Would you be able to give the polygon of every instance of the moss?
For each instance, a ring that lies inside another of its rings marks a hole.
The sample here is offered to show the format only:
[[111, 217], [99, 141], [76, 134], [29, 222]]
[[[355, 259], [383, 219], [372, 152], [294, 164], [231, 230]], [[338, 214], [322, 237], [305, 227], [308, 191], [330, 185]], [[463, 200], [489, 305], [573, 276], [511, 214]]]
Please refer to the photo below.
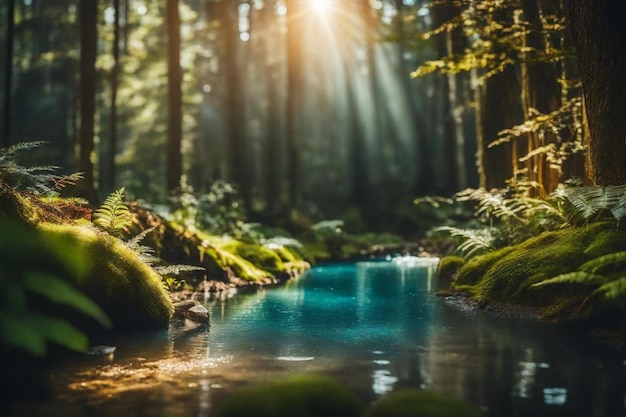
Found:
[[297, 376], [281, 381], [260, 384], [242, 388], [225, 399], [217, 408], [215, 413], [215, 417], [324, 417], [328, 416], [355, 417], [359, 416], [359, 406], [354, 396], [338, 383], [329, 377], [310, 375], [308, 376]]
[[460, 270], [454, 288], [468, 290], [482, 305], [507, 304], [512, 303], [537, 308], [539, 313], [545, 317], [564, 319], [573, 318], [581, 313], [580, 307], [591, 290], [588, 286], [559, 286], [531, 287], [534, 283], [576, 270], [580, 265], [598, 256], [623, 250], [626, 246], [626, 232], [619, 230], [614, 223], [594, 223], [584, 227], [567, 229], [554, 232], [548, 232], [517, 245], [472, 259]]
[[439, 262], [437, 270], [437, 280], [442, 283], [450, 284], [454, 279], [455, 276], [465, 263], [464, 258], [457, 256], [449, 256], [442, 258]]
[[404, 390], [389, 394], [373, 406], [366, 415], [368, 417], [478, 417], [482, 415], [477, 409], [472, 406], [438, 393], [420, 390]]
[[115, 331], [166, 328], [173, 313], [173, 307], [168, 293], [163, 284], [160, 276], [138, 258], [136, 253], [124, 245], [121, 241], [110, 236], [87, 227], [67, 225], [58, 225], [46, 223], [39, 226], [43, 231], [60, 237], [84, 248], [86, 256], [91, 260], [90, 268], [76, 282], [76, 286], [100, 306], [110, 318]]

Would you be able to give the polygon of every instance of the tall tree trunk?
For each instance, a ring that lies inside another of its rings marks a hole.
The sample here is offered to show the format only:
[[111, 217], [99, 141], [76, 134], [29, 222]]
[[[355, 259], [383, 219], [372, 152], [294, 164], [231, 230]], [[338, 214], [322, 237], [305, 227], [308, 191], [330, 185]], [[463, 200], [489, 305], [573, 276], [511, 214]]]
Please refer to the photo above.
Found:
[[106, 185], [108, 193], [116, 188], [116, 160], [118, 136], [117, 109], [117, 97], [118, 91], [119, 69], [120, 35], [120, 0], [113, 0], [114, 18], [113, 27], [114, 31], [113, 35], [112, 52], [114, 62], [111, 74], [110, 119], [110, 132], [107, 162], [107, 177]]
[[79, 143], [80, 147], [79, 156], [79, 169], [83, 174], [84, 178], [77, 183], [77, 190], [81, 196], [92, 202], [97, 202], [98, 198], [95, 186], [94, 163], [94, 129], [96, 105], [95, 107], [96, 85], [97, 81], [95, 64], [97, 55], [97, 36], [98, 0], [81, 0], [79, 6], [79, 16], [81, 40], [80, 53], [80, 126]]
[[243, 101], [245, 89], [243, 85], [244, 81], [238, 59], [241, 47], [239, 38], [238, 17], [237, 3], [221, 0], [219, 14], [222, 24], [221, 38], [224, 46], [222, 57], [226, 74], [226, 104], [229, 145], [230, 176], [235, 184], [247, 209], [251, 208], [250, 169], [244, 132], [244, 117], [245, 109]]
[[6, 43], [5, 48], [4, 94], [3, 109], [3, 124], [2, 133], [0, 139], [0, 147], [6, 147], [11, 144], [12, 124], [12, 101], [13, 79], [13, 64], [14, 42], [15, 12], [15, 0], [8, 0], [7, 11]]
[[[501, 188], [506, 185], [506, 181], [518, 173], [520, 152], [516, 143], [505, 143], [492, 147], [488, 146], [497, 139], [501, 130], [510, 128], [519, 123], [522, 118], [521, 104], [519, 99], [521, 90], [517, 68], [511, 65], [507, 65], [500, 71], [492, 75], [485, 80], [482, 92], [481, 113], [478, 121], [481, 125], [482, 135], [482, 141], [479, 151], [484, 172], [484, 184], [480, 184], [488, 189], [495, 188]], [[512, 18], [510, 12], [506, 10], [502, 10], [493, 14], [493, 23], [506, 27], [510, 26]], [[506, 46], [500, 46], [496, 45], [494, 53], [498, 54], [507, 53]]]
[[304, 80], [302, 45], [304, 41], [303, 28], [304, 21], [301, 0], [286, 0], [287, 10], [287, 89], [286, 112], [286, 123], [288, 194], [289, 202], [292, 207], [298, 207], [301, 197], [300, 192], [301, 166], [298, 137], [300, 133], [299, 128], [300, 115], [302, 108], [302, 92]]
[[589, 178], [595, 184], [604, 186], [626, 184], [626, 118], [624, 112], [626, 105], [626, 23], [626, 3], [622, 0], [570, 0], [568, 6], [571, 30], [578, 57], [589, 130]]
[[182, 154], [181, 150], [182, 136], [182, 70], [180, 64], [180, 27], [179, 4], [178, 0], [167, 0], [166, 17], [167, 33], [168, 37], [167, 46], [168, 78], [168, 118], [166, 168], [166, 192], [171, 193], [180, 187], [182, 172]]
[[[561, 107], [560, 88], [558, 81], [557, 69], [554, 63], [539, 61], [536, 56], [547, 50], [547, 39], [543, 37], [544, 30], [537, 0], [522, 0], [522, 7], [524, 19], [527, 23], [527, 34], [525, 38], [525, 50], [529, 50], [522, 65], [522, 102], [525, 120], [532, 118], [536, 111], [546, 114], [554, 111]], [[544, 192], [548, 194], [557, 187], [559, 180], [559, 171], [551, 167], [545, 155], [539, 155], [527, 161], [528, 177], [535, 180], [541, 185]], [[541, 133], [529, 133], [527, 152], [531, 152], [541, 147], [558, 142], [555, 134], [548, 132]]]
[[279, 61], [275, 54], [275, 40], [280, 34], [276, 17], [274, 1], [265, 1], [259, 17], [259, 23], [263, 34], [262, 45], [265, 53], [266, 65], [263, 69], [266, 73], [269, 81], [267, 85], [267, 121], [265, 143], [265, 195], [267, 212], [271, 215], [276, 214], [280, 209], [282, 194], [280, 175], [281, 156], [282, 152], [280, 139], [279, 90], [280, 76]]

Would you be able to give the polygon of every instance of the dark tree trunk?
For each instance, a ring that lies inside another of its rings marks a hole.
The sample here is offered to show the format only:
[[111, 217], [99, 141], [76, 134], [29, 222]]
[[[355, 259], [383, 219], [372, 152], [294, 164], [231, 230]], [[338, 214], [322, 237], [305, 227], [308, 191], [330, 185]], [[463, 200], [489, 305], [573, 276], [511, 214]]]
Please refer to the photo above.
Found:
[[11, 144], [12, 124], [12, 101], [13, 79], [13, 63], [14, 41], [15, 13], [15, 0], [9, 0], [7, 7], [7, 20], [5, 54], [4, 87], [3, 116], [2, 134], [0, 136], [0, 147], [6, 147]]
[[288, 185], [288, 196], [291, 207], [297, 207], [300, 202], [300, 191], [301, 167], [298, 136], [299, 132], [299, 122], [302, 105], [302, 91], [304, 79], [303, 74], [303, 61], [302, 46], [304, 39], [302, 32], [302, 26], [304, 22], [301, 0], [287, 0], [287, 36], [286, 40], [287, 46], [287, 85], [286, 120], [286, 145]]
[[626, 184], [626, 117], [624, 113], [626, 106], [626, 33], [626, 3], [622, 0], [570, 0], [568, 4], [570, 23], [573, 39], [577, 52], [582, 83], [589, 130], [589, 178], [595, 185], [617, 185]]
[[96, 85], [97, 81], [95, 64], [97, 55], [97, 34], [98, 0], [81, 0], [79, 6], [79, 17], [81, 38], [80, 55], [80, 127], [79, 142], [80, 146], [79, 159], [79, 169], [83, 174], [83, 179], [77, 183], [77, 190], [81, 196], [92, 202], [97, 202], [98, 198], [94, 180], [94, 163], [92, 159], [94, 152], [94, 128], [96, 105], [95, 107]]
[[268, 81], [267, 90], [267, 122], [265, 144], [265, 195], [267, 211], [271, 216], [279, 212], [282, 198], [280, 175], [281, 153], [282, 155], [281, 141], [279, 105], [280, 73], [278, 57], [274, 56], [275, 39], [280, 36], [274, 8], [276, 3], [266, 1], [259, 15], [260, 26], [263, 34], [262, 45], [266, 58], [266, 67], [262, 69], [266, 72]]
[[[537, 0], [522, 0], [523, 19], [528, 23], [528, 32], [525, 38], [525, 45], [531, 52], [526, 55], [522, 73], [522, 98], [525, 121], [533, 116], [532, 111], [536, 110], [544, 114], [552, 112], [560, 108], [561, 104], [560, 96], [561, 92], [558, 82], [557, 68], [554, 63], [537, 60], [539, 52], [547, 50], [547, 40], [544, 36], [544, 30]], [[545, 155], [538, 155], [527, 162], [528, 177], [542, 185], [544, 191], [547, 195], [555, 189], [559, 181], [559, 172], [551, 167]], [[540, 147], [557, 142], [557, 138], [555, 134], [546, 131], [544, 134], [532, 133], [528, 135], [528, 142], [527, 151], [530, 152]]]
[[116, 188], [116, 165], [115, 161], [117, 152], [118, 133], [117, 130], [118, 126], [117, 119], [117, 99], [119, 74], [120, 30], [120, 0], [113, 0], [114, 15], [113, 29], [114, 29], [112, 49], [112, 53], [114, 61], [113, 67], [111, 71], [111, 85], [110, 108], [110, 132], [107, 162], [107, 180], [106, 182], [107, 192], [110, 192]]
[[221, 58], [224, 63], [224, 70], [226, 74], [226, 105], [228, 133], [228, 152], [230, 177], [237, 188], [240, 196], [248, 210], [251, 206], [250, 171], [244, 134], [244, 116], [245, 108], [243, 100], [245, 89], [243, 85], [244, 80], [242, 76], [238, 58], [240, 49], [237, 3], [222, 0], [219, 5], [219, 14], [222, 24], [220, 37], [224, 46]]
[[179, 4], [178, 0], [167, 0], [166, 17], [167, 33], [168, 37], [167, 48], [168, 76], [168, 118], [166, 168], [166, 192], [171, 193], [179, 188], [182, 175], [182, 155], [181, 151], [182, 133], [182, 70], [180, 64], [180, 27]]

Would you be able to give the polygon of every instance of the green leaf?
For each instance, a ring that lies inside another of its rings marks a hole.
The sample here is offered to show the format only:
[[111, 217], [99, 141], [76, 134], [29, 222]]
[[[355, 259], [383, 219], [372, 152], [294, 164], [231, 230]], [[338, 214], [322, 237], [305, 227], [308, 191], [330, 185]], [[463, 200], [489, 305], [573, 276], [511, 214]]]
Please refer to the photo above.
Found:
[[0, 312], [0, 340], [6, 343], [22, 349], [36, 356], [43, 356], [46, 352], [46, 344], [45, 337], [35, 329], [31, 327], [27, 321], [22, 316], [15, 314], [9, 314]]
[[604, 292], [605, 297], [611, 300], [622, 299], [626, 298], [626, 277], [622, 277], [622, 278], [612, 281], [601, 286], [597, 291]]
[[111, 323], [109, 319], [101, 309], [97, 305], [81, 292], [65, 281], [45, 273], [35, 272], [27, 274], [24, 278], [23, 283], [26, 288], [43, 296], [56, 303], [67, 305], [95, 319], [104, 326], [110, 327]]
[[579, 271], [575, 272], [564, 274], [533, 284], [531, 287], [539, 287], [547, 285], [560, 284], [572, 284], [595, 285], [601, 285], [607, 282], [608, 278], [602, 275]]

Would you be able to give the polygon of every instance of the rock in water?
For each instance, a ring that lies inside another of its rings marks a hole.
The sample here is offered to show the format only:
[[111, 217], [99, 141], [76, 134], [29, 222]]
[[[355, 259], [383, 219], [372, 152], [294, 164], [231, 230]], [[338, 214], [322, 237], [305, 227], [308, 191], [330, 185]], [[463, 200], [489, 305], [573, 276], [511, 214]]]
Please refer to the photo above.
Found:
[[208, 326], [210, 325], [210, 314], [208, 310], [204, 306], [200, 305], [195, 305], [187, 309], [184, 313], [184, 317], [187, 319], [197, 323], [204, 324]]

